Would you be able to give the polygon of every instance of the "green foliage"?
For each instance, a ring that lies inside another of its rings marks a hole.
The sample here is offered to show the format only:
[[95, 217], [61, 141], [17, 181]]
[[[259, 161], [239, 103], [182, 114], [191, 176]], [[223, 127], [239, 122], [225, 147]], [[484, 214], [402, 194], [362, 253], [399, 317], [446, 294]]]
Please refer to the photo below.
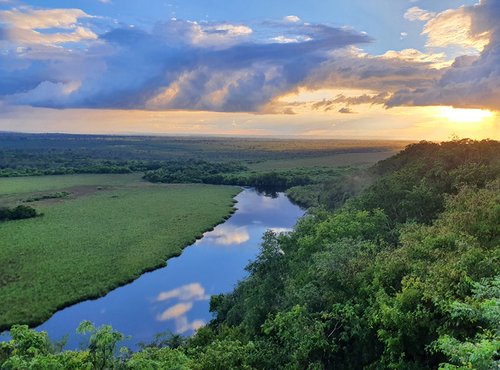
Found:
[[[271, 341], [278, 350], [278, 355], [282, 362], [288, 363], [291, 368], [298, 369], [310, 369], [327, 368], [332, 365], [324, 361], [332, 352], [336, 351], [335, 343], [329, 339], [331, 335], [325, 335], [329, 328], [330, 324], [329, 317], [316, 317], [307, 311], [304, 307], [299, 306], [295, 306], [287, 312], [278, 312], [275, 317], [266, 321], [262, 328], [263, 333], [266, 335], [266, 340]], [[330, 333], [335, 334], [335, 326]]]
[[57, 199], [64, 198], [70, 195], [72, 193], [65, 191], [61, 191], [63, 192], [58, 192], [47, 194], [33, 196], [28, 198], [23, 201], [27, 203], [36, 202], [42, 200], [53, 199]]
[[253, 352], [254, 346], [252, 342], [244, 344], [238, 340], [232, 340], [225, 339], [221, 340], [216, 340], [205, 346], [192, 348], [188, 352], [191, 359], [188, 366], [193, 370], [220, 370], [233, 369], [250, 370], [254, 368], [250, 365], [251, 353]]
[[447, 370], [456, 369], [467, 369], [488, 370], [498, 368], [500, 363], [497, 359], [500, 348], [500, 340], [497, 338], [493, 338], [486, 336], [479, 335], [472, 341], [461, 342], [449, 336], [445, 335], [440, 337], [436, 344], [436, 348], [442, 351], [450, 359], [451, 363], [442, 363], [439, 368]]
[[468, 323], [475, 326], [476, 332], [473, 337], [465, 337], [461, 340], [446, 334], [440, 336], [434, 344], [434, 350], [445, 354], [450, 361], [439, 366], [443, 369], [468, 369], [472, 368], [480, 370], [494, 369], [500, 366], [500, 277], [497, 276], [491, 279], [487, 279], [474, 283], [471, 296], [466, 297], [464, 301], [454, 301], [450, 307], [450, 314], [457, 324], [462, 325]]
[[483, 187], [489, 182], [500, 176], [500, 142], [487, 140], [475, 141], [465, 139], [457, 141], [446, 142], [439, 144], [424, 142], [408, 146], [405, 150], [395, 156], [380, 162], [374, 167], [373, 172], [381, 176], [356, 202], [357, 206], [362, 209], [382, 208], [393, 222], [403, 223], [407, 221], [415, 221], [429, 224], [444, 209], [445, 194], [456, 194], [459, 188], [465, 185]]
[[18, 220], [37, 217], [38, 215], [37, 211], [33, 208], [29, 206], [24, 205], [20, 205], [14, 208], [0, 207], [0, 221]]
[[159, 348], [148, 348], [144, 349], [139, 352], [132, 354], [131, 358], [126, 362], [125, 369], [132, 370], [189, 370], [192, 368], [189, 366], [190, 360], [182, 351], [167, 347]]
[[500, 180], [485, 185], [485, 188], [479, 189], [469, 186], [464, 186], [455, 197], [450, 197], [447, 202], [448, 208], [446, 215], [440, 222], [446, 226], [458, 232], [462, 231], [477, 238], [483, 244], [494, 247], [500, 245]]
[[4, 370], [45, 369], [91, 369], [91, 364], [88, 362], [90, 354], [86, 351], [75, 352], [69, 351], [62, 353], [57, 352], [53, 344], [49, 339], [47, 333], [43, 332], [38, 333], [24, 325], [16, 325], [11, 328], [11, 340], [0, 344], [0, 369]]
[[88, 349], [91, 364], [94, 369], [111, 369], [116, 367], [117, 361], [115, 355], [117, 344], [124, 339], [124, 335], [114, 330], [113, 330], [111, 326], [107, 325], [97, 328], [89, 321], [84, 321], [78, 326], [77, 333], [85, 335], [86, 334], [90, 334]]
[[151, 182], [174, 183], [223, 183], [223, 174], [234, 173], [243, 171], [247, 168], [239, 163], [231, 162], [222, 163], [214, 162], [209, 162], [201, 160], [193, 160], [189, 161], [173, 161], [162, 164], [160, 169], [145, 172], [144, 179]]

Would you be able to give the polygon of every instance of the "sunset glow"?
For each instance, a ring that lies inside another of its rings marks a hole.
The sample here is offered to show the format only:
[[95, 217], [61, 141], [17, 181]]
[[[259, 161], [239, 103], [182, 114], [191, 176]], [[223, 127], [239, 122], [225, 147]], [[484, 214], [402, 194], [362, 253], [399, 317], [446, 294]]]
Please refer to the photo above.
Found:
[[479, 123], [491, 118], [495, 115], [490, 110], [472, 109], [460, 109], [449, 107], [441, 107], [440, 110], [440, 116], [447, 119], [452, 122], [459, 123]]

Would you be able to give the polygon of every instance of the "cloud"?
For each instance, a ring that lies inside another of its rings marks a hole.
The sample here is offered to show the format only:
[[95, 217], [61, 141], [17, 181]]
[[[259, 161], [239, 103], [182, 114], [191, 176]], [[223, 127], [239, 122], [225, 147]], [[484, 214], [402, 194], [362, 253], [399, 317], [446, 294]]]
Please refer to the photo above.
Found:
[[[338, 96], [328, 101], [320, 101], [314, 109], [337, 110], [357, 104], [383, 104], [389, 107], [404, 105], [448, 105], [499, 110], [499, 2], [492, 0], [483, 0], [477, 5], [448, 10], [437, 14], [412, 6], [405, 14], [406, 19], [424, 22], [423, 34], [427, 36], [430, 49], [426, 52], [413, 49], [391, 50], [381, 55], [371, 55], [358, 48], [372, 41], [368, 35], [348, 28], [305, 23], [296, 16], [288, 16], [276, 22], [249, 25], [224, 22], [202, 22], [174, 19], [156, 24], [148, 30], [117, 23], [90, 15], [78, 9], [38, 9], [23, 7], [0, 12], [0, 47], [2, 54], [0, 61], [0, 99], [4, 104], [56, 108], [89, 108], [155, 110], [189, 110], [221, 112], [296, 113], [294, 107], [277, 103], [280, 97], [302, 87], [310, 89], [357, 89], [373, 92], [356, 96]], [[442, 47], [457, 46], [464, 49], [465, 55], [449, 61]], [[229, 242], [227, 235], [218, 237], [220, 242]], [[233, 229], [234, 235], [244, 238]]]
[[[8, 75], [13, 84], [24, 84], [23, 88], [6, 90], [4, 94], [15, 89], [16, 94], [4, 98], [14, 104], [27, 103], [37, 107], [70, 108], [110, 108], [159, 110], [174, 109], [204, 110], [234, 112], [255, 112], [275, 97], [300, 85], [322, 61], [328, 60], [330, 52], [353, 44], [370, 42], [370, 37], [350, 29], [292, 23], [278, 26], [274, 25], [270, 28], [288, 38], [294, 38], [296, 42], [269, 42], [267, 38], [251, 37], [254, 31], [246, 25], [223, 23], [196, 22], [173, 19], [166, 22], [157, 23], [150, 32], [134, 27], [117, 27], [98, 35], [98, 39], [83, 49], [58, 48], [60, 54], [66, 51], [55, 72], [50, 61], [35, 60], [29, 63], [34, 57], [29, 48], [23, 55], [12, 51], [8, 61], [15, 65], [22, 60], [18, 75], [13, 75], [0, 65], [0, 77]], [[68, 28], [69, 33], [51, 42], [63, 42], [72, 39], [93, 39], [93, 35], [84, 33], [75, 22], [86, 14], [80, 11], [63, 12], [59, 10], [45, 14], [44, 20], [37, 20], [44, 27], [55, 24], [54, 14], [65, 14], [59, 25]], [[67, 94], [59, 93], [63, 86], [78, 82], [79, 88]], [[40, 75], [25, 73], [35, 66], [46, 73]], [[58, 93], [43, 95], [41, 91], [48, 91], [49, 86]], [[38, 14], [33, 10], [21, 12], [22, 16]], [[64, 70], [65, 76], [58, 74], [59, 70]], [[12, 36], [9, 42], [17, 42]]]
[[311, 37], [305, 36], [288, 36], [281, 35], [271, 38], [271, 41], [278, 43], [295, 43], [307, 41], [312, 41]]
[[404, 49], [400, 51], [389, 50], [382, 55], [381, 54], [381, 58], [404, 61], [411, 63], [421, 63], [429, 65], [431, 67], [438, 68], [449, 67], [452, 63], [446, 59], [446, 55], [444, 52], [438, 53], [424, 53], [418, 50], [414, 49]]
[[[337, 95], [334, 99], [324, 99], [321, 101], [311, 104], [311, 110], [322, 110], [326, 112], [333, 110], [336, 106], [341, 104], [349, 106], [351, 105], [372, 104], [378, 104], [382, 105], [386, 103], [386, 102], [391, 95], [387, 92], [383, 92], [376, 94], [365, 94], [353, 96], [346, 96], [342, 94]], [[341, 113], [350, 113], [345, 110], [349, 107], [343, 107], [338, 111]]]
[[70, 29], [74, 27], [79, 18], [91, 17], [80, 9], [50, 9], [36, 10], [28, 7], [24, 7], [20, 9], [15, 8], [11, 10], [6, 10], [0, 11], [0, 21], [21, 29], [40, 29], [55, 28]]
[[490, 38], [490, 33], [488, 29], [482, 32], [474, 31], [472, 27], [475, 12], [473, 7], [461, 7], [457, 9], [450, 9], [440, 13], [434, 17], [431, 17], [424, 27], [423, 34], [428, 36], [427, 47], [441, 47], [458, 46], [467, 49], [474, 49], [481, 51], [488, 42]]
[[[442, 76], [427, 87], [417, 88], [407, 88], [397, 91], [387, 103], [389, 107], [404, 105], [415, 105], [419, 106], [434, 105], [448, 105], [463, 108], [480, 108], [500, 111], [500, 22], [500, 2], [493, 0], [483, 0], [477, 5], [459, 8], [458, 10], [444, 12], [447, 19], [458, 19], [450, 14], [457, 11], [461, 20], [466, 18], [470, 20], [467, 26], [467, 34], [470, 40], [481, 38], [485, 35], [489, 35], [488, 42], [479, 56], [459, 56], [450, 67], [444, 70]], [[464, 42], [463, 46], [472, 46], [474, 43]]]
[[252, 29], [246, 25], [225, 23], [201, 23], [194, 21], [184, 21], [173, 18], [168, 22], [161, 22], [156, 24], [152, 33], [171, 45], [189, 45], [201, 48], [215, 48], [213, 47], [225, 48], [237, 44], [241, 42], [253, 33]]
[[307, 79], [306, 84], [310, 89], [316, 89], [328, 87], [337, 87], [353, 89], [362, 89], [381, 92], [394, 92], [406, 88], [418, 89], [428, 87], [437, 79], [442, 76], [443, 72], [433, 67], [431, 61], [424, 61], [420, 58], [409, 58], [407, 53], [400, 53], [396, 52], [379, 56], [374, 56], [364, 53], [358, 49], [353, 48], [346, 50], [341, 50], [331, 54], [331, 59], [321, 64]]
[[347, 107], [344, 107], [342, 108], [337, 112], [345, 114], [350, 114], [357, 113], [355, 112], [351, 109]]
[[404, 17], [406, 19], [412, 21], [427, 21], [433, 18], [436, 14], [437, 13], [426, 11], [416, 6], [410, 8], [405, 12]]
[[294, 230], [291, 228], [287, 228], [277, 227], [273, 227], [275, 228], [271, 228], [267, 229], [269, 230], [276, 234], [284, 234], [292, 232]]
[[284, 22], [295, 23], [301, 22], [301, 20], [298, 16], [294, 15], [288, 15], [290, 16], [285, 16], [283, 19]]
[[[0, 24], [4, 24], [3, 28], [4, 38], [17, 43], [25, 45], [34, 44], [44, 44], [51, 45], [70, 42], [76, 42], [84, 40], [97, 40], [97, 35], [89, 29], [80, 24], [78, 20], [92, 17], [79, 9], [35, 9], [27, 7], [9, 9], [7, 10], [0, 10]], [[43, 32], [43, 30], [51, 30], [56, 28], [59, 32]]]

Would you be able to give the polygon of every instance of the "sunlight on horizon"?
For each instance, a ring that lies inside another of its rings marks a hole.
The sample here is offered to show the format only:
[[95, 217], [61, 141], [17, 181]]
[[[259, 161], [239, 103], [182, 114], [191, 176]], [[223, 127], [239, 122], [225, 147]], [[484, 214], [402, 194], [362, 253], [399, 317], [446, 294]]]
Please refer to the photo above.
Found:
[[446, 106], [448, 107], [439, 107], [439, 116], [447, 119], [452, 122], [459, 123], [480, 123], [494, 116], [494, 114], [492, 111], [479, 109], [473, 109], [455, 108]]

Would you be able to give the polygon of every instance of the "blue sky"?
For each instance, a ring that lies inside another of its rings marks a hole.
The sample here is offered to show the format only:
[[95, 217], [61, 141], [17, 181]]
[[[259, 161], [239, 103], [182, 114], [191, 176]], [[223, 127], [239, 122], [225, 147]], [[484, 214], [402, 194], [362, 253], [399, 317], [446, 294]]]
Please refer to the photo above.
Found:
[[[406, 20], [403, 16], [407, 9], [415, 5], [428, 10], [436, 12], [465, 5], [473, 5], [475, 0], [422, 0], [413, 2], [405, 0], [377, 0], [373, 1], [359, 0], [340, 1], [328, 0], [274, 0], [270, 1], [254, 0], [149, 0], [145, 1], [129, 0], [112, 0], [108, 2], [102, 2], [98, 0], [72, 0], [70, 6], [84, 10], [86, 13], [109, 17], [125, 23], [148, 27], [172, 17], [194, 21], [233, 22], [250, 24], [279, 19], [289, 15], [295, 15], [306, 21], [337, 26], [349, 26], [368, 33], [375, 41], [365, 49], [379, 54], [390, 49], [398, 50], [402, 48], [424, 48], [425, 38], [420, 35], [422, 25]], [[51, 0], [49, 1], [25, 1], [24, 3], [37, 7], [58, 8], [68, 8], [68, 0]], [[403, 41], [400, 37], [400, 32], [406, 32], [410, 35]]]
[[[263, 135], [408, 138], [417, 134], [429, 139], [458, 133], [477, 137], [498, 135], [499, 86], [500, 2], [496, 0], [380, 0], [372, 1], [280, 0], [276, 1], [170, 0], [110, 0], [38, 1], [0, 0], [0, 121], [0, 130], [91, 132], [150, 132], [183, 134], [200, 133]], [[83, 122], [55, 125], [51, 122], [81, 117], [83, 113], [98, 121], [115, 122], [104, 129]], [[459, 116], [470, 117], [470, 122], [456, 122]], [[191, 124], [194, 119], [204, 123]], [[197, 118], [202, 111], [205, 118]]]

